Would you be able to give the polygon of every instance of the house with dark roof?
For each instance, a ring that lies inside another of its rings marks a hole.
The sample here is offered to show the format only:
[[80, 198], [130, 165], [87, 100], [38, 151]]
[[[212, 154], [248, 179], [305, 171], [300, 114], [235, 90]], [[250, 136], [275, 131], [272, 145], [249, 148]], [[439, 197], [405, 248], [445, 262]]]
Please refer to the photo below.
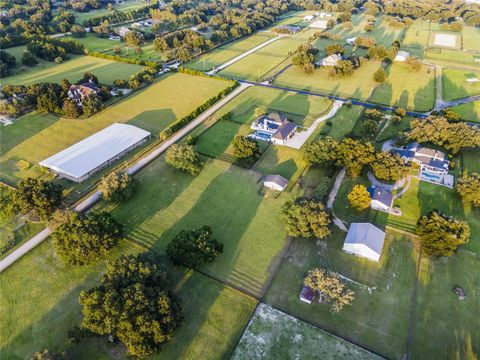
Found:
[[405, 160], [414, 162], [420, 165], [422, 172], [426, 171], [437, 174], [447, 174], [449, 170], [449, 161], [444, 153], [438, 150], [428, 148], [421, 146], [418, 142], [414, 142], [409, 144], [403, 149], [397, 149], [393, 151], [398, 154]]
[[282, 114], [274, 112], [269, 114], [263, 115], [253, 121], [251, 127], [256, 132], [250, 136], [259, 140], [271, 142], [275, 144], [283, 145], [286, 141], [294, 135], [297, 129], [297, 125], [289, 120]]
[[89, 81], [89, 82], [77, 85], [73, 84], [70, 87], [67, 94], [69, 98], [75, 102], [78, 106], [82, 106], [82, 101], [89, 96], [93, 94], [98, 95], [100, 90], [94, 82]]
[[343, 250], [348, 253], [378, 262], [381, 256], [385, 237], [385, 233], [370, 223], [351, 223], [347, 236], [344, 242]]
[[315, 292], [309, 287], [305, 285], [304, 285], [299, 296], [300, 300], [308, 304], [311, 304], [315, 298]]
[[370, 207], [373, 209], [385, 212], [390, 212], [392, 208], [393, 202], [393, 194], [388, 191], [380, 187], [376, 186], [372, 186], [368, 189], [371, 197], [371, 203]]

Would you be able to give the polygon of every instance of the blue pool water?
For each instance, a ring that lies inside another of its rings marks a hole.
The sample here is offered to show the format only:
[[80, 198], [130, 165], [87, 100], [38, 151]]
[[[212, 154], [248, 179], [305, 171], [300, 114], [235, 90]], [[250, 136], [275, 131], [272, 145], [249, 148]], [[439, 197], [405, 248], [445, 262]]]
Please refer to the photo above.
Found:
[[422, 173], [422, 176], [427, 177], [425, 178], [440, 180], [441, 178], [440, 176], [427, 173], [423, 172], [425, 173]]
[[266, 132], [258, 131], [255, 132], [255, 137], [256, 137], [262, 140], [267, 141], [271, 141], [271, 139], [272, 135]]

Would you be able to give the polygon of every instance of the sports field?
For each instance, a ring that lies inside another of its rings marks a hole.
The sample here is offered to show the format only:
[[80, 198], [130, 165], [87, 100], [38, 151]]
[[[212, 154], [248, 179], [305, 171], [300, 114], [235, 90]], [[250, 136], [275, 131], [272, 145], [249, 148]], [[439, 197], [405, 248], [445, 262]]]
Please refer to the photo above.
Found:
[[309, 75], [305, 74], [302, 70], [294, 66], [289, 68], [274, 80], [274, 84], [293, 88], [315, 92], [359, 99], [368, 99], [375, 86], [372, 76], [375, 71], [380, 67], [380, 63], [375, 61], [368, 61], [355, 71], [353, 75], [343, 78], [329, 78], [327, 69], [316, 69], [313, 74]]
[[398, 106], [412, 110], [423, 111], [427, 111], [433, 108], [435, 100], [435, 70], [431, 67], [423, 66], [419, 72], [412, 72], [405, 63], [394, 62], [391, 66], [387, 68], [387, 83], [377, 86], [372, 95], [371, 101], [382, 104]]
[[463, 120], [469, 121], [472, 122], [480, 122], [480, 101], [477, 101], [460, 105], [450, 108], [454, 111], [460, 114]]
[[268, 40], [274, 36], [274, 34], [266, 32], [260, 32], [227, 44], [207, 53], [204, 55], [184, 65], [190, 68], [202, 71], [206, 71], [218, 66], [254, 47]]
[[[454, 100], [474, 95], [480, 95], [480, 72], [466, 71], [465, 70], [449, 69], [448, 68], [443, 70], [443, 95], [445, 100]], [[468, 82], [469, 78], [472, 81], [476, 80], [477, 82]]]
[[256, 359], [275, 360], [280, 358], [297, 359], [308, 359], [314, 354], [322, 359], [369, 360], [380, 360], [381, 358], [358, 347], [353, 344], [331, 335], [317, 328], [262, 303], [261, 302], [233, 354], [232, 360], [243, 360]]
[[454, 49], [461, 50], [461, 35], [457, 35], [456, 33], [452, 32], [435, 32], [431, 31], [429, 38], [429, 47], [442, 48]]
[[[137, 126], [151, 132], [156, 135], [173, 121], [182, 117], [228, 86], [231, 82], [202, 77], [194, 77], [179, 72], [162, 77], [146, 89], [137, 92], [114, 104], [97, 114], [87, 119], [73, 119], [59, 118], [53, 115], [33, 113], [24, 116], [1, 131], [1, 154], [0, 159], [1, 173], [11, 177], [21, 178], [40, 175], [40, 168], [35, 164], [115, 122], [126, 123]], [[23, 170], [17, 165], [22, 160], [30, 164], [30, 168]]]
[[290, 38], [286, 37], [278, 40], [257, 51], [243, 59], [231, 65], [220, 72], [219, 74], [241, 79], [257, 80], [266, 74], [284, 60], [291, 54], [297, 50], [298, 46], [302, 43], [302, 39]]
[[71, 82], [76, 82], [81, 79], [84, 73], [88, 71], [94, 74], [98, 77], [100, 83], [107, 84], [112, 84], [114, 80], [127, 78], [131, 75], [141, 70], [142, 66], [125, 63], [121, 63], [109, 60], [86, 56], [72, 56], [72, 59], [59, 64], [42, 62], [39, 66], [32, 68], [26, 68], [25, 72], [22, 71], [12, 76], [1, 79], [1, 84], [21, 84], [26, 85], [41, 82], [59, 82], [63, 79], [67, 79]]

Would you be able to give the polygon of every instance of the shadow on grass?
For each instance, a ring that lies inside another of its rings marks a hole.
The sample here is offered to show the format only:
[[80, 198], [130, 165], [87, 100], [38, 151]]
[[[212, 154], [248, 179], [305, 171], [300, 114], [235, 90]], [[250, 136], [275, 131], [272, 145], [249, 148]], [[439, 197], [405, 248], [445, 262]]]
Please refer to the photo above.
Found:
[[176, 120], [176, 116], [172, 109], [160, 109], [154, 110], [145, 111], [137, 115], [126, 123], [139, 127], [152, 133], [153, 135], [157, 135], [171, 123]]

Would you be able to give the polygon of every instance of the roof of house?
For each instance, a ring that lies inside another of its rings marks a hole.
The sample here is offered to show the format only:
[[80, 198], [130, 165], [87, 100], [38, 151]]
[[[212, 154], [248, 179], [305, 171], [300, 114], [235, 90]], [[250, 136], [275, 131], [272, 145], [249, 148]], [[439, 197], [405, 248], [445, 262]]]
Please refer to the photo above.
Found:
[[314, 297], [315, 299], [315, 294], [313, 290], [309, 287], [305, 285], [304, 285], [302, 289], [300, 294], [300, 298], [310, 301], [313, 301]]
[[264, 183], [270, 182], [274, 183], [279, 186], [283, 188], [285, 188], [288, 184], [288, 180], [279, 175], [268, 175], [264, 177], [263, 182]]
[[322, 64], [325, 63], [330, 63], [335, 64], [340, 60], [342, 60], [342, 56], [338, 54], [333, 54], [321, 59], [320, 63]]
[[405, 51], [402, 50], [398, 51], [396, 56], [395, 59], [405, 58], [405, 59], [409, 57], [410, 55], [410, 53], [406, 51]]
[[56, 154], [40, 162], [40, 165], [51, 169], [57, 172], [79, 179], [90, 172], [142, 140], [148, 137], [151, 133], [132, 125], [115, 123], [84, 139]]
[[380, 187], [375, 186], [371, 186], [369, 189], [370, 197], [371, 195], [372, 200], [375, 200], [389, 207], [391, 207], [391, 206], [393, 202], [393, 195], [388, 191]]
[[283, 123], [282, 124], [278, 130], [273, 136], [275, 138], [281, 140], [286, 139], [292, 132], [296, 130], [297, 126], [295, 123], [288, 121]]
[[93, 93], [95, 93], [96, 94], [99, 90], [97, 86], [94, 83], [88, 82], [84, 83], [78, 85], [72, 84], [69, 89], [70, 91], [74, 92], [79, 91], [83, 96], [87, 96]]
[[424, 165], [427, 165], [432, 167], [444, 169], [448, 169], [449, 162], [445, 154], [441, 151], [429, 148], [423, 147], [417, 142], [414, 142], [407, 145], [405, 149], [398, 149], [393, 151], [403, 157], [414, 159], [420, 162]]
[[358, 244], [365, 245], [376, 253], [381, 254], [385, 237], [385, 233], [373, 225], [369, 223], [352, 223], [350, 227], [346, 238], [344, 244]]
[[276, 122], [282, 123], [286, 121], [287, 121], [287, 117], [284, 115], [280, 113], [276, 112], [273, 112], [266, 115], [268, 119], [270, 119]]

